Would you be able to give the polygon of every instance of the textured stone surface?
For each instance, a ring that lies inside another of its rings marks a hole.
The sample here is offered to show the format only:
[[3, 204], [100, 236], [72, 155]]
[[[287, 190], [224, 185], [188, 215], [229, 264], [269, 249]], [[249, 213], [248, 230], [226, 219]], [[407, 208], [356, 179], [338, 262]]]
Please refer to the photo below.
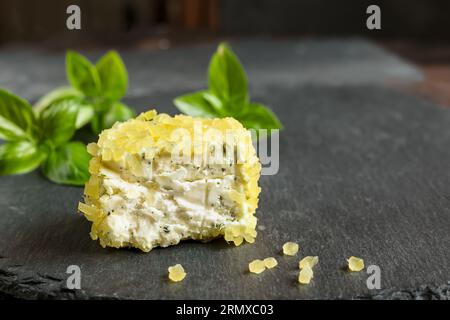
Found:
[[[0, 177], [0, 291], [8, 297], [37, 298], [200, 298], [296, 298], [360, 298], [364, 299], [395, 298], [448, 298], [450, 227], [450, 115], [447, 111], [427, 102], [383, 86], [380, 78], [376, 81], [351, 81], [332, 84], [327, 81], [306, 83], [290, 74], [271, 82], [269, 73], [265, 83], [255, 78], [254, 99], [272, 105], [286, 127], [280, 136], [280, 172], [274, 176], [264, 176], [261, 180], [262, 191], [258, 213], [260, 229], [256, 243], [235, 248], [218, 239], [207, 244], [188, 241], [177, 246], [154, 250], [147, 254], [132, 250], [103, 249], [88, 237], [90, 224], [75, 211], [82, 194], [81, 188], [59, 186], [44, 180], [38, 172], [20, 176]], [[182, 84], [172, 90], [151, 91], [144, 96], [132, 96], [126, 101], [141, 111], [156, 105], [161, 112], [176, 113], [170, 101], [177, 94], [195, 87], [197, 82]], [[346, 258], [352, 255], [363, 257], [367, 265], [375, 264], [381, 267], [381, 291], [367, 290], [365, 272], [349, 273], [344, 270]], [[297, 284], [298, 260], [305, 255], [318, 255], [321, 261], [315, 268], [315, 277], [309, 287]], [[248, 262], [270, 256], [277, 257], [279, 266], [258, 275], [248, 274]], [[66, 290], [66, 268], [73, 264], [80, 265], [82, 272], [82, 290]], [[183, 282], [174, 284], [167, 281], [167, 267], [181, 262], [188, 274]], [[280, 254], [282, 243], [296, 240], [300, 245], [298, 257], [287, 257]], [[167, 64], [176, 55], [168, 51], [167, 58], [154, 54], [158, 58], [149, 62], [156, 70], [156, 64]], [[354, 71], [342, 67], [340, 79], [349, 78]], [[210, 48], [192, 50], [195, 59], [200, 51], [205, 58]], [[415, 70], [405, 65], [411, 72], [409, 79], [415, 80]], [[323, 65], [311, 57], [310, 64]], [[280, 69], [289, 69], [279, 59]], [[355, 51], [362, 50], [357, 42]]]
[[412, 289], [406, 289], [398, 291], [396, 290], [383, 290], [375, 294], [369, 296], [357, 297], [361, 299], [376, 300], [450, 300], [450, 282], [438, 286], [422, 285], [418, 288]]

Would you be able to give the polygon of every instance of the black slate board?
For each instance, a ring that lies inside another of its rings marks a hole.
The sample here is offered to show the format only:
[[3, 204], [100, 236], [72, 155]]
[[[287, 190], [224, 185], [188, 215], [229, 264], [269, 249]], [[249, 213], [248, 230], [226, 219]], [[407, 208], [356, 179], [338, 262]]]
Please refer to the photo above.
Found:
[[[273, 106], [286, 128], [280, 135], [280, 170], [277, 175], [261, 177], [262, 191], [257, 215], [261, 227], [256, 243], [235, 248], [221, 239], [205, 244], [190, 241], [164, 249], [156, 249], [147, 254], [132, 250], [103, 249], [88, 237], [90, 225], [75, 209], [83, 191], [79, 188], [58, 186], [43, 179], [38, 173], [0, 178], [0, 291], [14, 297], [31, 298], [104, 298], [175, 299], [234, 298], [238, 299], [269, 298], [415, 298], [449, 298], [448, 287], [436, 287], [450, 280], [450, 195], [450, 112], [430, 103], [378, 84], [312, 85], [291, 85], [281, 82], [265, 83], [264, 90], [256, 89], [255, 99]], [[363, 272], [350, 274], [343, 269], [349, 255], [363, 256], [367, 265], [374, 264], [381, 266], [381, 291], [369, 290], [366, 286], [367, 275]], [[151, 104], [162, 112], [176, 113], [170, 102], [173, 97], [182, 92], [177, 89], [142, 97], [130, 98], [127, 102], [143, 111]], [[321, 258], [311, 285], [303, 286], [296, 284], [298, 258], [304, 255], [317, 255]], [[259, 275], [247, 274], [248, 261], [273, 255], [279, 262], [279, 267]], [[66, 290], [66, 267], [73, 264], [82, 268], [82, 290]], [[167, 282], [167, 266], [181, 262], [189, 274], [184, 282], [175, 284]], [[290, 240], [299, 242], [301, 250], [298, 257], [285, 257], [280, 254], [281, 244]], [[414, 291], [425, 284], [430, 286]]]

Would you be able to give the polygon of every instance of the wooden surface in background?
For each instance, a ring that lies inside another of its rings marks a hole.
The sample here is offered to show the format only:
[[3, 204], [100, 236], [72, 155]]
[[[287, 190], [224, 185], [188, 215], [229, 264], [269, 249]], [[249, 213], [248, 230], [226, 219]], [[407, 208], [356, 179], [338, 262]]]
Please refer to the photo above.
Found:
[[36, 1], [18, 0], [12, 1], [0, 0], [0, 44], [10, 42], [33, 42], [65, 36], [67, 34], [66, 23], [67, 16], [66, 9], [71, 4], [79, 5], [81, 9], [82, 30], [72, 32], [71, 36], [86, 39], [98, 37], [113, 38], [118, 35], [121, 40], [124, 34], [130, 33], [153, 34], [176, 32], [216, 32], [219, 28], [219, 0], [98, 0], [94, 1], [84, 0], [52, 0]]
[[423, 81], [408, 86], [409, 90], [425, 97], [433, 100], [440, 105], [446, 107], [450, 107], [450, 44], [442, 43], [423, 43], [407, 41], [389, 41], [387, 42], [381, 42], [382, 45], [418, 67], [423, 72]]

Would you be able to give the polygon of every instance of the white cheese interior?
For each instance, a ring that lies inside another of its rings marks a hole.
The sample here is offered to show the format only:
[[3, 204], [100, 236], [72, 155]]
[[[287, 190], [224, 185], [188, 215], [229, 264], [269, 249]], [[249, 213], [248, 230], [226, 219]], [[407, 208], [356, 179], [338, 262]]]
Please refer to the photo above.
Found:
[[150, 249], [156, 246], [164, 247], [176, 244], [182, 240], [190, 238], [207, 240], [218, 236], [221, 230], [226, 226], [232, 224], [243, 224], [236, 215], [242, 208], [238, 209], [238, 204], [230, 199], [229, 194], [231, 190], [241, 191], [239, 180], [235, 172], [236, 166], [230, 161], [229, 163], [200, 166], [176, 163], [167, 156], [155, 158], [152, 162], [141, 158], [143, 176], [138, 177], [112, 163], [100, 169], [100, 174], [103, 180], [100, 203], [107, 215], [104, 222], [108, 225], [110, 231], [108, 236], [115, 242], [119, 242], [124, 245], [138, 242], [145, 248]]

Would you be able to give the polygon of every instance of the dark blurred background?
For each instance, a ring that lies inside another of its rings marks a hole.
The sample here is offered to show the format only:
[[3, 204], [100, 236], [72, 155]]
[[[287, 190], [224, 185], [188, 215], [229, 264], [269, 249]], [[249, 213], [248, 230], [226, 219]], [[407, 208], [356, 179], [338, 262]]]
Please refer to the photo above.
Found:
[[[159, 37], [172, 41], [190, 41], [223, 35], [232, 36], [353, 36], [362, 35], [376, 39], [391, 40], [410, 40], [428, 42], [448, 42], [450, 26], [450, 0], [401, 0], [379, 1], [353, 0], [332, 1], [328, 0], [135, 0], [43, 0], [39, 1], [21, 0], [0, 0], [0, 44], [31, 43], [53, 47], [62, 47], [70, 45], [150, 45], [152, 39]], [[370, 33], [365, 26], [366, 9], [369, 4], [378, 4], [382, 10], [382, 29]], [[65, 27], [66, 9], [71, 3], [81, 6], [82, 16], [82, 30], [69, 32]], [[167, 42], [159, 45], [168, 46]]]
[[[343, 0], [339, 1], [327, 0], [130, 0], [0, 0], [0, 48], [31, 47], [50, 50], [81, 49], [125, 48], [157, 50], [203, 42], [240, 38], [337, 38], [361, 37], [375, 42], [420, 67], [425, 75], [424, 87], [424, 91], [438, 92], [437, 96], [446, 104], [450, 105], [450, 0]], [[66, 27], [66, 8], [72, 4], [80, 5], [82, 29], [69, 31]], [[371, 3], [381, 7], [381, 30], [367, 30], [366, 25], [366, 9]]]

